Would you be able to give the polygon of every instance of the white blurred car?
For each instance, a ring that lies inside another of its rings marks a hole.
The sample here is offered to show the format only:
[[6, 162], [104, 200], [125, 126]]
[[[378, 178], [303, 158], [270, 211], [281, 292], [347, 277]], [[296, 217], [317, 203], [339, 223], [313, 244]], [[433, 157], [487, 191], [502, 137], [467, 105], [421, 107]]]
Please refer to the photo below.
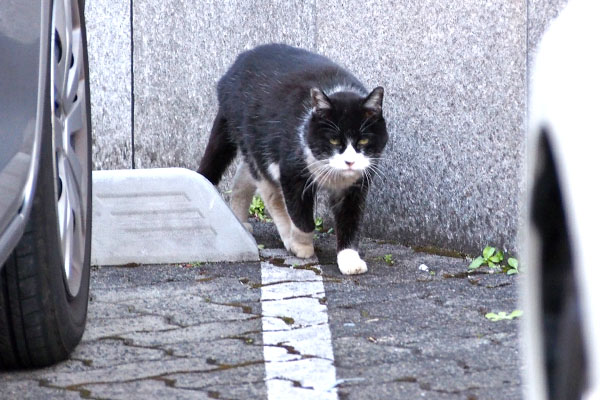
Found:
[[528, 200], [527, 225], [524, 236], [527, 242], [526, 284], [524, 289], [525, 313], [526, 395], [528, 400], [565, 399], [600, 400], [600, 117], [600, 0], [571, 0], [543, 37], [533, 66], [529, 114], [528, 159]]

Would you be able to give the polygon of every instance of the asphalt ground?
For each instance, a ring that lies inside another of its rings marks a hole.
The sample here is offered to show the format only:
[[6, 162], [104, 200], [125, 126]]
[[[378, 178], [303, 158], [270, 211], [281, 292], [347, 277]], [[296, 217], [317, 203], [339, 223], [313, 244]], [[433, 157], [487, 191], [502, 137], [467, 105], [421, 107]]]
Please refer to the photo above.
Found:
[[[319, 304], [326, 305], [336, 382], [330, 390], [340, 399], [431, 399], [506, 400], [522, 398], [519, 320], [490, 321], [484, 316], [489, 312], [510, 312], [518, 308], [519, 276], [479, 271], [467, 273], [468, 260], [419, 251], [388, 241], [364, 239], [361, 247], [370, 272], [358, 276], [342, 276], [335, 265], [335, 236], [321, 232], [316, 238], [317, 260], [303, 267], [283, 257], [284, 251], [272, 224], [255, 223], [256, 242], [265, 246], [262, 262], [93, 267], [87, 329], [82, 342], [68, 360], [50, 368], [0, 373], [0, 399], [64, 399], [79, 398], [102, 399], [286, 399], [269, 392], [266, 376], [261, 295], [261, 267], [266, 263], [284, 269], [301, 268], [319, 275], [325, 291], [318, 296]], [[309, 360], [314, 357], [282, 344], [292, 360]], [[289, 387], [304, 390], [307, 399], [312, 389], [292, 380]]]

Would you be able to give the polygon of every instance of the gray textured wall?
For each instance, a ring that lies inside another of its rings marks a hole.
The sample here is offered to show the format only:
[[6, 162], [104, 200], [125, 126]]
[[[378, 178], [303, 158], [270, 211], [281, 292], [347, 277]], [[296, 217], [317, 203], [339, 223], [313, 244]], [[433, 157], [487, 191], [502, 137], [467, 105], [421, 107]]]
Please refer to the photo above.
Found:
[[[384, 110], [391, 135], [383, 166], [385, 173], [372, 190], [364, 225], [367, 234], [415, 245], [438, 247], [473, 253], [488, 243], [515, 250], [524, 174], [527, 63], [549, 18], [554, 17], [567, 0], [508, 0], [504, 1], [454, 0], [363, 1], [355, 0], [235, 1], [133, 0], [132, 10], [128, 1], [88, 0], [87, 7], [94, 135], [94, 166], [99, 169], [130, 167], [134, 160], [136, 168], [179, 166], [195, 169], [203, 152], [216, 110], [215, 83], [241, 51], [266, 42], [283, 42], [323, 53], [353, 71], [368, 87], [385, 86]], [[221, 190], [229, 188], [229, 178], [221, 184]], [[130, 121], [133, 97], [133, 128]]]

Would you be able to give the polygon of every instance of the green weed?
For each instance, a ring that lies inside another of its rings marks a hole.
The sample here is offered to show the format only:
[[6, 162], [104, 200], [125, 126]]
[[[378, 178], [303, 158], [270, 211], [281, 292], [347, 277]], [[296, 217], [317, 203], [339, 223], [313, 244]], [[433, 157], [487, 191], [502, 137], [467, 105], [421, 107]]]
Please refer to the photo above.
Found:
[[385, 255], [377, 257], [376, 258], [377, 261], [382, 261], [389, 265], [390, 266], [394, 265], [395, 261], [393, 258], [392, 254], [385, 254]]
[[272, 220], [266, 216], [265, 207], [264, 203], [262, 199], [259, 195], [255, 195], [253, 198], [248, 211], [250, 216], [254, 217], [263, 222], [272, 222]]
[[508, 314], [504, 311], [496, 313], [491, 312], [486, 314], [485, 317], [493, 322], [497, 322], [503, 320], [512, 320], [516, 318], [520, 317], [523, 315], [523, 311], [518, 309], [517, 309]]
[[469, 265], [468, 269], [473, 270], [485, 266], [489, 267], [493, 272], [502, 271], [508, 275], [512, 275], [520, 272], [519, 269], [519, 264], [517, 259], [511, 257], [507, 259], [508, 266], [502, 263], [505, 257], [503, 252], [499, 249], [487, 245], [482, 251], [482, 255], [475, 258]]

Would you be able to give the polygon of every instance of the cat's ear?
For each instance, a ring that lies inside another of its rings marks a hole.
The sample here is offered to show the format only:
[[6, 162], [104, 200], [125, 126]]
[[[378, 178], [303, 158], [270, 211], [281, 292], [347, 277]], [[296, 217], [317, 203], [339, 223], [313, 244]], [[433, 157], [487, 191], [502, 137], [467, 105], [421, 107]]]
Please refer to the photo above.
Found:
[[366, 117], [370, 117], [381, 114], [382, 110], [382, 103], [384, 91], [383, 87], [379, 86], [374, 89], [365, 99], [363, 102], [363, 107], [366, 111]]
[[311, 94], [311, 100], [314, 112], [318, 114], [323, 114], [331, 110], [332, 106], [330, 101], [328, 97], [324, 94], [322, 90], [318, 88], [311, 88], [310, 92]]

